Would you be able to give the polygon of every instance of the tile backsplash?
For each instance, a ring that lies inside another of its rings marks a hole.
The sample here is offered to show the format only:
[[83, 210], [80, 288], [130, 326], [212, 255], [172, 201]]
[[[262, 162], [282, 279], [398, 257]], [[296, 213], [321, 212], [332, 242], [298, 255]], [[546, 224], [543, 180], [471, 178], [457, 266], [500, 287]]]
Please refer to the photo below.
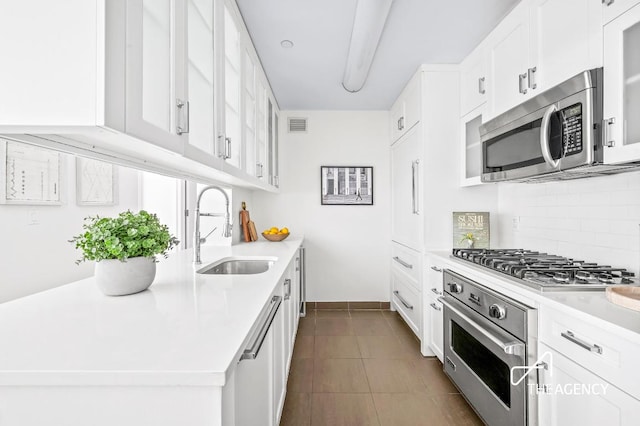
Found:
[[498, 244], [493, 246], [528, 248], [629, 269], [638, 274], [640, 270], [640, 171], [612, 176], [595, 177], [571, 181], [530, 184], [519, 183], [499, 184], [499, 215]]

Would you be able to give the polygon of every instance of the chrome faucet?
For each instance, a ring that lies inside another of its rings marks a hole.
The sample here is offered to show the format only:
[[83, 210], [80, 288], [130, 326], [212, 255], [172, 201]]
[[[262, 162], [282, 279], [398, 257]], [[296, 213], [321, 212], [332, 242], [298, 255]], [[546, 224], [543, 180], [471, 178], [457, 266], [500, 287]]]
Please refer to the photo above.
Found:
[[[200, 229], [200, 216], [213, 217], [223, 217], [224, 215], [225, 221], [222, 236], [226, 238], [231, 236], [232, 226], [230, 222], [230, 205], [228, 196], [224, 190], [216, 186], [207, 186], [201, 190], [197, 198], [197, 201], [195, 213], [195, 224], [194, 247], [194, 261], [197, 265], [201, 263], [201, 244], [205, 242], [207, 237], [218, 228], [215, 228], [203, 238], [201, 238]], [[214, 189], [220, 192], [224, 196], [226, 205], [226, 213], [200, 213], [200, 202], [204, 193], [210, 189]]]

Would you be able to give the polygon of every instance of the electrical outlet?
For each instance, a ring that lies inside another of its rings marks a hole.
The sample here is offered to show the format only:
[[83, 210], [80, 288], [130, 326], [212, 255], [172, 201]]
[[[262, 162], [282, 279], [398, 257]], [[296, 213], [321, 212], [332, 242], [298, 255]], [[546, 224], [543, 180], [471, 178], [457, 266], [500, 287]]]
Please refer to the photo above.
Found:
[[29, 210], [27, 214], [27, 224], [30, 225], [39, 225], [40, 223], [39, 212], [36, 210]]
[[518, 216], [512, 218], [512, 227], [513, 231], [519, 231], [520, 227], [520, 217]]

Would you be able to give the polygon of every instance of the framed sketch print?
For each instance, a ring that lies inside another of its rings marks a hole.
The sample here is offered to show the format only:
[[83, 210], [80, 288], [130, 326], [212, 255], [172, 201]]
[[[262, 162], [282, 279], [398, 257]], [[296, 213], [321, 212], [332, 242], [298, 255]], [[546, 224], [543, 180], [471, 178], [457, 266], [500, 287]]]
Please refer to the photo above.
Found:
[[325, 166], [321, 166], [321, 205], [373, 205], [373, 167], [363, 167]]
[[47, 205], [63, 205], [62, 187], [65, 157], [62, 153], [49, 149], [0, 138], [0, 160], [2, 164], [0, 178], [0, 204]]
[[76, 157], [76, 201], [78, 205], [113, 205], [117, 204], [117, 167], [112, 164], [92, 159]]

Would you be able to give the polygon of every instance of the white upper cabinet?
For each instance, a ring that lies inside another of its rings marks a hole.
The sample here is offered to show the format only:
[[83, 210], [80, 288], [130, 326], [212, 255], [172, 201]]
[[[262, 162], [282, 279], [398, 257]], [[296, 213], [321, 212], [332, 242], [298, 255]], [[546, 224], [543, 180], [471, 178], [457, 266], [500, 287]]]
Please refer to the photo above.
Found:
[[605, 146], [604, 157], [606, 163], [616, 163], [640, 160], [640, 8], [640, 4], [638, 4], [604, 26], [604, 41], [605, 45], [604, 54], [604, 100], [605, 138], [603, 142]]
[[487, 38], [486, 45], [489, 67], [489, 106], [486, 119], [490, 119], [500, 114], [530, 98], [585, 70], [602, 66], [602, 9], [601, 0], [525, 0], [514, 8]]
[[217, 74], [214, 67], [215, 57], [213, 10], [214, 4], [213, 0], [187, 0], [188, 58], [189, 128], [189, 146], [196, 148], [200, 151], [197, 155], [207, 154], [211, 157], [215, 157], [215, 113], [214, 109], [215, 101], [215, 78]]
[[224, 128], [219, 130], [219, 136], [222, 143], [223, 158], [228, 162], [239, 169], [241, 165], [242, 125], [241, 110], [242, 88], [242, 51], [240, 39], [241, 20], [235, 9], [235, 4], [230, 0], [225, 2], [224, 9], [224, 63], [223, 67], [224, 77], [224, 108], [220, 108], [224, 114], [223, 124]]
[[603, 25], [608, 23], [636, 5], [640, 4], [640, 0], [602, 0], [603, 14]]
[[491, 116], [495, 116], [522, 102], [531, 96], [527, 84], [527, 73], [529, 53], [529, 24], [527, 3], [526, 1], [519, 4], [498, 26], [488, 37], [487, 48], [491, 87], [489, 95]]
[[[0, 133], [22, 141], [179, 177], [270, 190], [275, 188], [256, 178], [257, 137], [266, 127], [266, 113], [258, 123], [257, 102], [273, 96], [235, 2], [231, 0], [71, 0], [58, 4], [43, 0], [31, 0], [12, 4], [4, 2], [0, 5], [0, 46], [6, 66], [0, 67], [0, 81], [4, 82], [0, 99]], [[250, 66], [242, 62], [245, 51], [251, 57]], [[259, 80], [265, 93], [259, 93]]]
[[126, 40], [128, 47], [126, 61], [126, 87], [127, 97], [126, 118], [126, 132], [140, 139], [153, 141], [164, 148], [181, 153], [187, 140], [189, 116], [185, 71], [186, 47], [186, 26], [185, 5], [183, 0], [136, 0], [127, 2], [127, 17]]
[[471, 53], [460, 65], [460, 88], [461, 92], [460, 111], [462, 117], [472, 110], [485, 103], [487, 98], [487, 57], [485, 54], [484, 43]]
[[[532, 0], [530, 8], [531, 54], [529, 69], [529, 87], [537, 94], [562, 82], [585, 70], [602, 66], [602, 9], [601, 0]], [[569, 18], [571, 25], [567, 24]]]
[[[393, 143], [420, 121], [421, 109], [420, 79], [414, 75], [402, 92], [392, 107], [390, 112], [391, 122], [391, 142]], [[420, 76], [420, 72], [415, 75]]]
[[483, 118], [485, 113], [485, 105], [481, 106], [471, 111], [461, 118], [461, 127], [460, 131], [461, 139], [461, 147], [460, 149], [461, 157], [460, 161], [461, 167], [460, 186], [464, 186], [481, 185], [482, 165], [482, 147], [480, 135], [480, 127], [483, 122]]

